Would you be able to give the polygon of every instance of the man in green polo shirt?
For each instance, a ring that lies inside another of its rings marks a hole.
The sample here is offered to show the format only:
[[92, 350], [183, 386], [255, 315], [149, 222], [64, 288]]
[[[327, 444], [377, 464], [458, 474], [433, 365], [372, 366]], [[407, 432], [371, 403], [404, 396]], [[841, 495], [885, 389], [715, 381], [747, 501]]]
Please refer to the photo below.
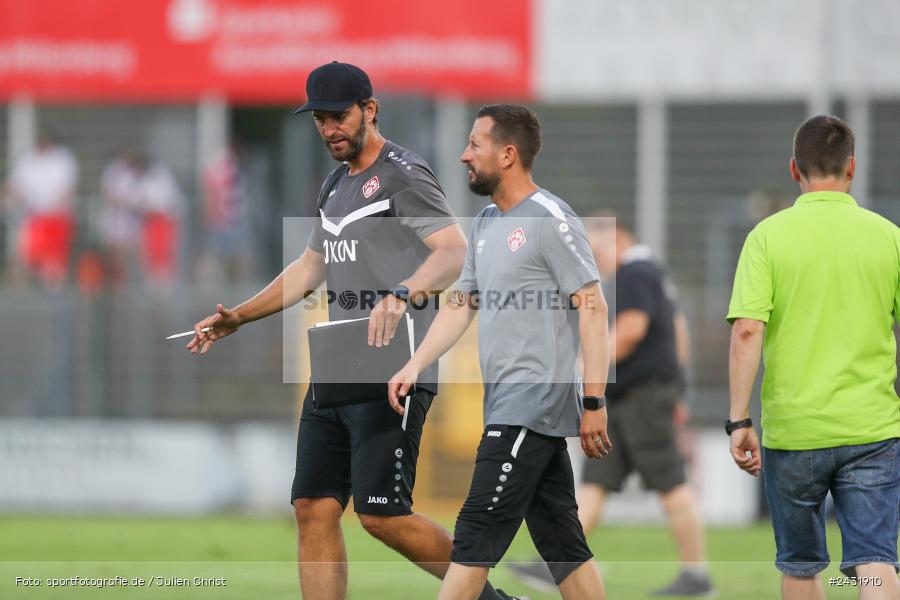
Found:
[[[762, 472], [773, 523], [777, 551], [776, 566], [782, 573], [783, 598], [825, 598], [819, 573], [829, 565], [829, 555], [825, 543], [824, 500], [830, 490], [842, 536], [842, 572], [857, 577], [861, 599], [900, 598], [900, 586], [896, 578], [900, 496], [900, 402], [895, 391], [897, 349], [892, 327], [900, 315], [900, 230], [888, 220], [858, 206], [849, 193], [856, 166], [853, 132], [837, 117], [819, 116], [807, 120], [796, 132], [789, 171], [803, 193], [793, 206], [762, 221], [748, 235], [739, 259], [727, 319], [732, 325], [730, 357], [730, 415], [726, 425], [735, 464], [752, 475]], [[762, 350], [765, 368], [762, 389], [762, 449], [749, 417], [749, 402]]]

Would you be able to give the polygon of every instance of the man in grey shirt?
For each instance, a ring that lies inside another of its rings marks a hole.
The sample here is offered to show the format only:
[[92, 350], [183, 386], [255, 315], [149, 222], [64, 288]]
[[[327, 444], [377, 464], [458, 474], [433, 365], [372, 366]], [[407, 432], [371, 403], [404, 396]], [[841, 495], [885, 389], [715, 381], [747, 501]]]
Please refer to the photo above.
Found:
[[[479, 194], [491, 196], [493, 203], [476, 216], [462, 276], [414, 356], [389, 382], [389, 399], [396, 412], [404, 412], [400, 402], [422, 373], [461, 337], [478, 311], [480, 360], [485, 387], [484, 410], [485, 431], [479, 446], [471, 489], [456, 524], [451, 565], [441, 589], [439, 600], [477, 599], [489, 569], [499, 562], [524, 519], [543, 559], [548, 562], [565, 600], [604, 598], [603, 586], [578, 520], [572, 469], [564, 437], [580, 435], [583, 450], [590, 458], [600, 458], [610, 451], [604, 393], [608, 362], [607, 307], [598, 283], [599, 277], [582, 223], [568, 205], [534, 183], [530, 171], [541, 144], [539, 121], [533, 112], [522, 106], [492, 105], [480, 109], [461, 160], [468, 168], [470, 189]], [[577, 363], [579, 345], [584, 359], [584, 393], [582, 398]]]
[[[325, 180], [318, 198], [319, 221], [302, 256], [257, 295], [231, 310], [219, 305], [216, 313], [195, 324], [195, 335], [187, 348], [203, 355], [213, 343], [237, 331], [238, 327], [291, 307], [326, 281], [329, 292], [329, 318], [335, 320], [369, 317], [368, 344], [379, 347], [389, 344], [403, 314], [411, 314], [420, 331], [426, 330], [434, 317], [433, 302], [415, 302], [456, 279], [465, 253], [465, 239], [447, 205], [444, 194], [428, 164], [412, 152], [384, 138], [377, 125], [379, 105], [367, 74], [354, 65], [332, 62], [313, 70], [306, 83], [308, 102], [296, 112], [312, 112], [315, 126], [333, 158], [341, 163]], [[301, 595], [307, 600], [332, 600], [345, 597], [348, 583], [347, 555], [340, 522], [351, 497], [361, 525], [370, 534], [438, 578], [444, 576], [453, 543], [445, 530], [425, 516], [413, 512], [412, 499], [419, 445], [427, 413], [437, 391], [435, 370], [423, 374], [423, 381], [411, 399], [406, 419], [398, 417], [381, 397], [369, 402], [329, 408], [317, 408], [309, 391], [304, 399], [298, 433], [295, 474], [291, 497], [298, 529], [298, 552]], [[504, 600], [512, 597], [485, 582], [479, 600]]]

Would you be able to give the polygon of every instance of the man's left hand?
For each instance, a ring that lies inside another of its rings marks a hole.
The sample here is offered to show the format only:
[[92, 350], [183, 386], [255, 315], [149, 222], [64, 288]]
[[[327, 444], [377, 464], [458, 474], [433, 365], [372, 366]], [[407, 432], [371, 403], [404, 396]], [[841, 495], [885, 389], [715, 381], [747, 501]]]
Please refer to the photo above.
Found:
[[759, 440], [755, 430], [751, 427], [747, 427], [734, 430], [729, 437], [731, 441], [730, 446], [732, 457], [738, 467], [753, 476], [757, 476], [762, 468], [762, 463]]
[[394, 336], [395, 331], [400, 320], [407, 309], [407, 303], [392, 294], [388, 294], [374, 307], [370, 315], [368, 331], [368, 345], [378, 347], [387, 346]]
[[397, 373], [390, 379], [387, 385], [388, 389], [388, 400], [390, 405], [397, 413], [402, 415], [405, 411], [402, 403], [399, 398], [405, 398], [413, 387], [418, 377], [419, 371], [410, 361]]
[[601, 458], [609, 453], [613, 447], [607, 433], [607, 424], [608, 418], [606, 406], [597, 410], [584, 410], [581, 421], [580, 430], [580, 437], [583, 450], [589, 458]]

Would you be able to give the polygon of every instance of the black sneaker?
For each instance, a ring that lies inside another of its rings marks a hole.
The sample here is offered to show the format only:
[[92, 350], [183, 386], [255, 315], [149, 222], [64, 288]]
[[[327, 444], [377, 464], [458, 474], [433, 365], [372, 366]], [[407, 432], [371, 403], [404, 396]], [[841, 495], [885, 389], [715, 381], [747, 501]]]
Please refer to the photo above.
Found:
[[666, 587], [653, 591], [651, 595], [658, 596], [681, 596], [714, 597], [716, 593], [708, 576], [689, 572], [683, 570], [674, 581]]
[[497, 594], [504, 600], [530, 600], [530, 597], [522, 595], [511, 596], [506, 593], [501, 589], [496, 589]]
[[557, 587], [553, 577], [546, 563], [542, 561], [537, 562], [517, 563], [509, 563], [507, 566], [519, 580], [536, 590], [546, 592], [553, 592], [557, 591]]

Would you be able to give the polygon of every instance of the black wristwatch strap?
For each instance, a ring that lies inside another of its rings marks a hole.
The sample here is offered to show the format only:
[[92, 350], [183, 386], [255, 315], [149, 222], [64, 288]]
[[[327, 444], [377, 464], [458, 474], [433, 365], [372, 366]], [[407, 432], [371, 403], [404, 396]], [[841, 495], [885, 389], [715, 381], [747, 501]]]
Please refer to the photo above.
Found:
[[582, 405], [585, 410], [598, 410], [606, 406], [607, 401], [605, 396], [584, 396], [582, 399]]
[[736, 421], [732, 421], [726, 418], [725, 421], [725, 430], [726, 434], [730, 436], [732, 432], [738, 429], [745, 428], [750, 428], [753, 426], [753, 422], [751, 418], [748, 418]]
[[390, 294], [405, 302], [409, 302], [410, 292], [409, 288], [404, 285], [398, 285], [390, 290]]

